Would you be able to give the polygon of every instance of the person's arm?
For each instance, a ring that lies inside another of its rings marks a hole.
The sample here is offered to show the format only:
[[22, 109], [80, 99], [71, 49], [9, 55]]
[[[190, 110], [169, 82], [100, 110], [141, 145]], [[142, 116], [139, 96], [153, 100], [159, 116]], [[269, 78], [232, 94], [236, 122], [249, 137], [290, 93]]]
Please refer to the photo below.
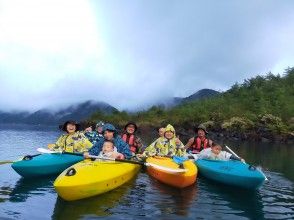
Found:
[[190, 138], [185, 146], [185, 149], [187, 149], [191, 147], [194, 141], [194, 137]]
[[[118, 152], [122, 154], [123, 154], [123, 155], [126, 159], [130, 159], [132, 157], [132, 153], [131, 153], [129, 145], [123, 141], [120, 137], [116, 137], [117, 139], [117, 141], [118, 143], [114, 145], [117, 146]], [[119, 157], [121, 158], [119, 159], [125, 159], [123, 158]]]
[[158, 140], [158, 139], [156, 140], [152, 143], [146, 148], [145, 149], [143, 153], [143, 156], [152, 156], [156, 155], [156, 150], [155, 146]]
[[100, 152], [102, 148], [103, 142], [104, 144], [104, 139], [101, 140], [91, 147], [88, 152], [90, 155], [97, 155], [95, 156], [99, 155]]

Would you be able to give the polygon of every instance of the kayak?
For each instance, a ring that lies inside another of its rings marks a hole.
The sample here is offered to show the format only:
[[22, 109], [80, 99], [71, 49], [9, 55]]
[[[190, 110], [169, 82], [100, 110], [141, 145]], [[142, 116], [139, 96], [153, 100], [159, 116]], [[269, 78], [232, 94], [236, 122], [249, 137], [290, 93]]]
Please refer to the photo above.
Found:
[[127, 182], [133, 178], [137, 174], [141, 167], [141, 165], [135, 164], [112, 161], [97, 160], [93, 161], [89, 160], [85, 160], [76, 164], [65, 170], [58, 176], [54, 183], [54, 186], [59, 196], [65, 200], [70, 201], [77, 200], [94, 196], [107, 192], [116, 188]]
[[[160, 169], [160, 167], [152, 166], [147, 166], [147, 171], [149, 175], [161, 182], [171, 186], [179, 188], [183, 188], [191, 185], [195, 183], [196, 181], [197, 172], [197, 168], [193, 162], [189, 160], [187, 160], [183, 162], [183, 172], [174, 172], [166, 170]], [[163, 167], [175, 169], [179, 169], [179, 164], [175, 163], [171, 158], [161, 157], [156, 157], [150, 157], [146, 159], [146, 162], [149, 163], [155, 164]]]
[[235, 186], [250, 189], [257, 189], [262, 185], [266, 178], [262, 171], [259, 170], [253, 166], [247, 164], [240, 161], [232, 160], [226, 161], [216, 160], [200, 159], [195, 161], [201, 175], [207, 178], [221, 183]]
[[58, 175], [64, 170], [74, 164], [83, 160], [84, 159], [82, 155], [78, 155], [64, 154], [57, 153], [55, 154], [42, 154], [32, 157], [28, 157], [28, 159], [24, 159], [19, 161], [14, 162], [11, 166], [18, 174], [26, 178], [29, 177], [43, 176], [47, 176]]

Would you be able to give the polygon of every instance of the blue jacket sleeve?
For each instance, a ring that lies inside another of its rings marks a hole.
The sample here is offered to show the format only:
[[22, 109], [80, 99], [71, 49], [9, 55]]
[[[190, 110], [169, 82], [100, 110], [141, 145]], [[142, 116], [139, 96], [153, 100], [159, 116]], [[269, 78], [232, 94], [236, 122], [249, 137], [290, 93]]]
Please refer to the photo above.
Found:
[[89, 149], [89, 154], [92, 155], [98, 156], [101, 150], [102, 150], [103, 142], [104, 144], [104, 139], [101, 140], [97, 142], [97, 143], [93, 145], [91, 149]]
[[132, 153], [131, 152], [128, 144], [123, 141], [120, 137], [116, 137], [117, 140], [116, 143], [117, 141], [116, 145], [118, 152], [123, 154], [124, 155], [126, 159], [130, 159], [132, 157]]

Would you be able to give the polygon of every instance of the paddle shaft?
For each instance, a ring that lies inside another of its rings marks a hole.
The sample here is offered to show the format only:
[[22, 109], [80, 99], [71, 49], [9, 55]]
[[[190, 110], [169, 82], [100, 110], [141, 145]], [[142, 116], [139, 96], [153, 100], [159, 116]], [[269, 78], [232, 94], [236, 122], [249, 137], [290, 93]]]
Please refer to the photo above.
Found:
[[225, 146], [235, 157], [240, 158], [233, 150], [226, 145]]
[[30, 160], [30, 159], [39, 155], [41, 154], [36, 154], [34, 155], [28, 155], [24, 156], [21, 160], [9, 161], [10, 160], [4, 161], [0, 161], [0, 165], [7, 164], [8, 163], [12, 163], [23, 160]]
[[142, 162], [129, 160], [121, 159], [109, 158], [105, 157], [101, 157], [93, 155], [88, 155], [89, 158], [97, 159], [106, 160], [120, 162], [130, 163], [133, 164], [146, 165], [146, 163]]
[[[236, 153], [227, 146], [225, 145], [226, 148], [235, 156], [239, 158], [240, 158]], [[265, 180], [269, 180], [268, 179], [265, 174], [261, 171], [262, 174], [265, 178]]]
[[[97, 156], [93, 155], [88, 155], [85, 157], [89, 158], [105, 160], [120, 162], [127, 163], [136, 164], [145, 166], [149, 166], [156, 167], [156, 168], [170, 172], [174, 172], [177, 173], [182, 172], [186, 172], [186, 169], [181, 168], [179, 169], [170, 168], [162, 166], [156, 164], [136, 161], [121, 159], [110, 158]], [[79, 153], [63, 152], [52, 151], [47, 149], [41, 148], [36, 149], [40, 152], [44, 153], [48, 153], [59, 154], [57, 153], [69, 154], [79, 156], [83, 156], [83, 155]]]

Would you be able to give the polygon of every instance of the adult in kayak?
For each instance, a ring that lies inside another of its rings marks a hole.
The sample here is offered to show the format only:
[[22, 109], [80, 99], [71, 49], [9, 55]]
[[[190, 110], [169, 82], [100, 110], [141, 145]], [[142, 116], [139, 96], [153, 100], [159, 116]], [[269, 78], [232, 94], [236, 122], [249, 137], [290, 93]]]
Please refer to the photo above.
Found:
[[55, 144], [50, 144], [50, 149], [55, 151], [76, 152], [82, 152], [86, 151], [93, 146], [92, 145], [92, 144], [86, 137], [83, 133], [83, 132], [78, 131], [80, 130], [80, 125], [76, 122], [72, 120], [69, 120], [64, 123], [61, 129], [66, 133], [60, 136]]
[[104, 137], [94, 145], [93, 146], [89, 151], [84, 153], [84, 157], [87, 158], [89, 154], [92, 155], [98, 156], [99, 154], [102, 150], [103, 145], [105, 141], [112, 141], [117, 149], [117, 151], [118, 153], [116, 158], [119, 159], [130, 159], [132, 156], [130, 149], [128, 144], [124, 142], [118, 134], [116, 129], [112, 124], [106, 123], [103, 127], [103, 133]]
[[128, 122], [124, 127], [124, 131], [122, 135], [121, 136], [122, 140], [128, 144], [133, 155], [140, 153], [142, 153], [143, 149], [143, 144], [141, 138], [138, 137], [136, 133], [136, 132], [138, 129], [138, 128], [135, 122]]
[[245, 162], [245, 160], [241, 158], [235, 156], [225, 151], [222, 151], [222, 149], [221, 145], [217, 144], [218, 143], [213, 142], [211, 147], [203, 150], [197, 155], [194, 156], [196, 156], [195, 159], [202, 159], [219, 160], [225, 160], [223, 161], [232, 160], [238, 160], [244, 162]]
[[141, 156], [145, 157], [158, 155], [159, 156], [175, 156], [173, 155], [179, 156], [183, 156], [185, 153], [185, 149], [183, 144], [176, 136], [175, 130], [173, 126], [169, 124], [165, 127], [164, 137], [160, 137], [147, 147], [144, 152]]
[[103, 139], [103, 133], [102, 133], [104, 122], [100, 121], [96, 124], [96, 128], [95, 130], [91, 129], [87, 130], [86, 128], [85, 133], [85, 135], [90, 141], [94, 146], [99, 140]]
[[212, 146], [212, 140], [208, 139], [206, 136], [208, 133], [205, 126], [203, 125], [199, 125], [195, 130], [196, 136], [189, 139], [186, 145], [185, 146], [185, 150], [186, 148], [187, 152], [194, 154], [198, 153], [202, 150], [208, 148]]

